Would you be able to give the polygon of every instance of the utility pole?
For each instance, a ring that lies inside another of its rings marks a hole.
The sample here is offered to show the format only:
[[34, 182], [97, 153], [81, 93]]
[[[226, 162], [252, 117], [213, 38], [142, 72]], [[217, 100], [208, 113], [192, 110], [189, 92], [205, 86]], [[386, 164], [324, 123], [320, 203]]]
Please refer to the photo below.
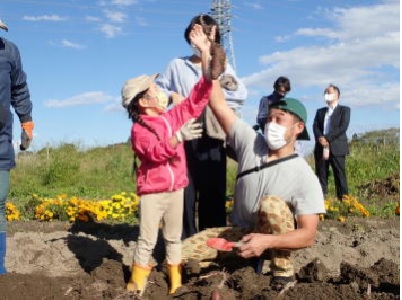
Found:
[[221, 39], [221, 43], [224, 48], [229, 63], [230, 63], [234, 70], [236, 70], [235, 56], [234, 52], [232, 36], [232, 32], [230, 23], [232, 17], [231, 12], [232, 7], [231, 0], [212, 0], [211, 3], [210, 15], [216, 20], [219, 26], [220, 35]]

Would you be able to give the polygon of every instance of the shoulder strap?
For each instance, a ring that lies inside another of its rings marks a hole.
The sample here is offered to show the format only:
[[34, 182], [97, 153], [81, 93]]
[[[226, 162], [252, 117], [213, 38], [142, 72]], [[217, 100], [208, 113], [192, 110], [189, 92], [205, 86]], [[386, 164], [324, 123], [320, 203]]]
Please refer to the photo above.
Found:
[[272, 166], [291, 159], [298, 157], [298, 155], [299, 154], [296, 153], [292, 154], [283, 158], [281, 158], [265, 163], [262, 164], [262, 165], [249, 169], [242, 172], [237, 175], [236, 180], [242, 177], [251, 173], [260, 171], [261, 170]]

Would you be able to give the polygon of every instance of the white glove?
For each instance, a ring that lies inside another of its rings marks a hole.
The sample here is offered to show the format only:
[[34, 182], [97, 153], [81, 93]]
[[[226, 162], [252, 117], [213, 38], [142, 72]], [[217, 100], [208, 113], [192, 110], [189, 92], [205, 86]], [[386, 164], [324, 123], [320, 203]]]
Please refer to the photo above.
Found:
[[188, 141], [200, 138], [202, 136], [202, 132], [201, 123], [195, 123], [196, 119], [192, 118], [182, 125], [182, 126], [179, 131], [176, 132], [175, 135], [179, 143], [183, 142], [184, 141]]

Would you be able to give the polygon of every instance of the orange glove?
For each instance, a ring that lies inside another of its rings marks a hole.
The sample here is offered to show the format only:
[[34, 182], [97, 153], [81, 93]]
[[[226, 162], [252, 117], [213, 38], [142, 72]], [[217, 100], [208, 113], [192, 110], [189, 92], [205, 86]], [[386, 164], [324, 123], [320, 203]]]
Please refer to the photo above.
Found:
[[21, 135], [21, 139], [20, 150], [24, 150], [28, 149], [30, 144], [33, 139], [33, 135], [34, 123], [33, 121], [31, 121], [27, 122], [21, 123], [22, 130]]

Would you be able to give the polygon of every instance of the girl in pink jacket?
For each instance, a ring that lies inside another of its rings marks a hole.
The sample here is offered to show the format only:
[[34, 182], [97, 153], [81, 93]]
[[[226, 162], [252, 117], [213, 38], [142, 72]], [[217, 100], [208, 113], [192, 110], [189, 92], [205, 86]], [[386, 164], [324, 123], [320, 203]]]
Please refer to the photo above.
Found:
[[201, 124], [194, 122], [208, 103], [213, 85], [220, 89], [219, 82], [211, 79], [210, 60], [211, 43], [209, 42], [200, 25], [195, 25], [190, 34], [192, 44], [199, 49], [202, 55], [201, 65], [203, 76], [193, 88], [189, 97], [168, 111], [165, 111], [168, 101], [166, 95], [160, 91], [154, 81], [158, 74], [150, 76], [143, 75], [126, 81], [122, 90], [122, 104], [126, 108], [133, 123], [131, 131], [131, 138], [132, 148], [142, 163], [137, 171], [137, 191], [140, 196], [140, 231], [135, 251], [131, 277], [127, 286], [127, 290], [143, 293], [151, 270], [149, 263], [152, 251], [156, 245], [160, 221], [163, 220], [163, 232], [166, 248], [166, 257], [168, 265], [169, 293], [174, 293], [177, 288], [181, 286], [181, 274], [182, 244], [181, 240], [182, 228], [183, 200], [183, 190], [188, 184], [185, 155], [182, 142], [201, 137]]

